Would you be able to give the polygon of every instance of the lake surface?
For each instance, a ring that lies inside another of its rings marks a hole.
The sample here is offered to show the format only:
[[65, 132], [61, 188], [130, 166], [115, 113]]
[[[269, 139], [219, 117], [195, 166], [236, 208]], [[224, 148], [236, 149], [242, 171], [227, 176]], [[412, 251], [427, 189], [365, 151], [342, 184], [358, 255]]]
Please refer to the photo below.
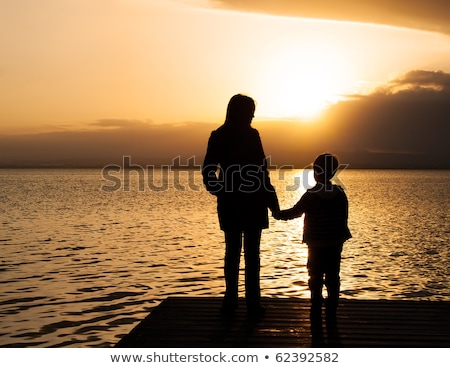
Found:
[[[97, 169], [1, 169], [0, 174], [1, 197], [0, 212], [0, 347], [111, 347], [139, 322], [162, 300], [171, 295], [208, 296], [222, 296], [224, 285], [222, 265], [224, 243], [217, 219], [215, 198], [203, 189], [199, 171], [182, 171], [116, 172], [107, 174]], [[344, 186], [349, 199], [349, 226], [354, 237], [345, 244], [342, 261], [342, 297], [364, 299], [450, 300], [450, 241], [450, 171], [347, 170], [338, 174], [337, 181]], [[270, 228], [263, 231], [261, 250], [261, 286], [263, 296], [280, 297], [309, 297], [306, 266], [307, 247], [301, 243], [303, 220], [277, 221], [271, 218]], [[282, 209], [294, 205], [308, 185], [313, 184], [309, 170], [271, 171], [272, 181], [276, 187]], [[241, 275], [241, 295], [245, 291]]]

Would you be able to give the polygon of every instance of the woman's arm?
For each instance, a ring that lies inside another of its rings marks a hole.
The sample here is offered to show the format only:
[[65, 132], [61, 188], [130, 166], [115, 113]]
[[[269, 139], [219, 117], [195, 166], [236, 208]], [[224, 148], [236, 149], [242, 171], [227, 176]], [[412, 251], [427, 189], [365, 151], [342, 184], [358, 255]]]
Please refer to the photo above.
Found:
[[217, 195], [221, 192], [223, 188], [223, 184], [217, 177], [216, 173], [219, 167], [219, 158], [217, 150], [217, 145], [216, 141], [214, 137], [214, 131], [210, 137], [208, 141], [207, 151], [204, 160], [202, 168], [202, 172], [203, 182], [208, 192], [212, 194]]

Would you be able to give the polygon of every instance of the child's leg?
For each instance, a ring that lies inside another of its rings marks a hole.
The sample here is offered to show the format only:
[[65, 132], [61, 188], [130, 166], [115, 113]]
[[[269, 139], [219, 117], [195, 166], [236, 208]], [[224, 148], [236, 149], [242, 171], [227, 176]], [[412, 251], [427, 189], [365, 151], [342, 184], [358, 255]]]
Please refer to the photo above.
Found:
[[323, 299], [322, 297], [323, 279], [323, 267], [321, 258], [320, 249], [309, 246], [308, 249], [308, 261], [307, 266], [308, 270], [309, 278], [308, 284], [310, 289], [311, 295], [311, 299], [312, 307], [321, 307]]
[[325, 284], [327, 288], [328, 297], [327, 304], [327, 308], [330, 312], [335, 313], [338, 304], [340, 289], [340, 264], [341, 260], [342, 244], [331, 247], [328, 250], [326, 266], [325, 273]]

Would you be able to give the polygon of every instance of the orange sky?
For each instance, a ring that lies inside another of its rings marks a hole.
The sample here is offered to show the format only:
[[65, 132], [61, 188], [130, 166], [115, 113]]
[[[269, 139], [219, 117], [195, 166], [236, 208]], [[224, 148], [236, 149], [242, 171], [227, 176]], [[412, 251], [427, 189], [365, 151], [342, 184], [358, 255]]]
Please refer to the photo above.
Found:
[[[74, 0], [7, 0], [2, 3], [0, 18], [0, 91], [2, 106], [0, 110], [0, 165], [39, 158], [39, 152], [50, 151], [40, 159], [46, 162], [80, 158], [78, 152], [66, 152], [68, 145], [51, 139], [59, 134], [58, 139], [75, 142], [82, 133], [96, 135], [97, 145], [88, 150], [93, 157], [102, 157], [101, 147], [116, 142], [118, 156], [126, 154], [128, 142], [118, 142], [111, 136], [125, 130], [138, 137], [133, 146], [146, 146], [139, 129], [144, 129], [150, 137], [156, 125], [169, 136], [177, 126], [187, 126], [195, 137], [203, 137], [223, 120], [228, 99], [235, 93], [245, 93], [257, 99], [257, 109], [254, 125], [263, 130], [269, 126], [267, 121], [296, 121], [292, 129], [300, 134], [307, 128], [299, 122], [314, 118], [318, 122], [320, 110], [354, 94], [367, 93], [411, 71], [444, 71], [444, 77], [433, 73], [429, 78], [438, 78], [440, 93], [447, 92], [445, 73], [450, 72], [450, 31], [447, 20], [450, 13], [447, 2], [437, 1], [369, 1], [339, 1], [305, 2], [282, 0], [277, 2], [183, 0], [92, 0], [85, 2]], [[155, 152], [147, 147], [139, 152], [150, 160], [177, 154], [177, 148], [164, 149], [173, 145], [169, 141]], [[202, 151], [188, 142], [178, 141], [178, 151], [187, 153]], [[365, 149], [376, 150], [383, 144], [369, 144]], [[267, 145], [277, 150], [269, 135]], [[421, 82], [416, 80], [412, 85], [419, 88]], [[47, 149], [31, 149], [43, 145]]]

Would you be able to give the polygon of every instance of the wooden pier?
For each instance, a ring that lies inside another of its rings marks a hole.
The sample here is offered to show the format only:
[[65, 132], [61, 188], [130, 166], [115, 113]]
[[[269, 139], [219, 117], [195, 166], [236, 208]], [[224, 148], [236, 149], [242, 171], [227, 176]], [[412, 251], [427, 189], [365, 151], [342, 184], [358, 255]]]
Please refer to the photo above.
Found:
[[309, 300], [294, 298], [263, 298], [263, 305], [267, 308], [264, 316], [258, 321], [248, 320], [244, 299], [239, 300], [239, 306], [233, 318], [223, 318], [220, 314], [221, 297], [168, 297], [128, 334], [115, 345], [119, 348], [190, 348], [230, 348], [249, 347], [253, 348], [268, 347], [288, 348], [299, 347], [426, 347], [450, 347], [450, 301], [444, 301], [362, 300], [341, 299], [335, 322], [327, 321], [324, 311], [322, 321], [311, 323]]

